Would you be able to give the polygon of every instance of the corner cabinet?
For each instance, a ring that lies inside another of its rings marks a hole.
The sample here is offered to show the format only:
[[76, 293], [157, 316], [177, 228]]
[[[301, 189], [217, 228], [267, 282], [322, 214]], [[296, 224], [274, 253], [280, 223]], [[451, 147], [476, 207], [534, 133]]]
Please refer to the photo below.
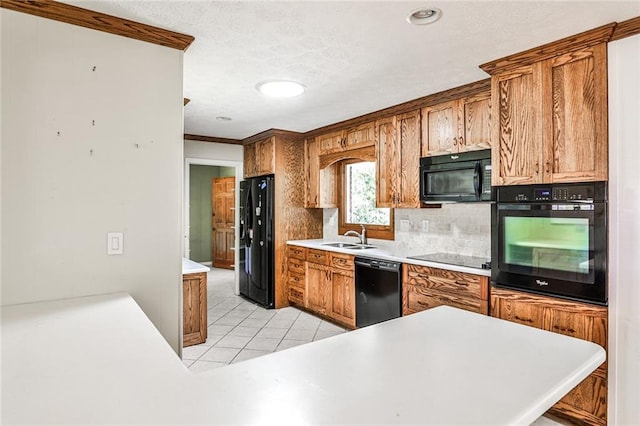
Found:
[[423, 108], [421, 112], [422, 120], [422, 140], [421, 157], [448, 154], [491, 148], [491, 92], [487, 91], [476, 95], [454, 100], [436, 105]]
[[[593, 342], [607, 349], [608, 309], [604, 307], [504, 289], [491, 288], [491, 316], [549, 331]], [[606, 425], [607, 421], [607, 363], [605, 362], [587, 378], [572, 390], [549, 410], [550, 414], [583, 424]]]
[[248, 144], [244, 146], [244, 177], [247, 178], [272, 174], [275, 172], [275, 138], [273, 136], [262, 140]]
[[492, 159], [493, 171], [493, 185], [514, 185], [538, 183], [557, 183], [607, 180], [608, 175], [607, 158], [608, 147], [607, 124], [607, 83], [606, 42], [597, 45], [503, 72], [496, 72], [492, 77], [493, 138], [495, 142]]
[[[352, 329], [355, 328], [355, 293], [354, 270], [354, 256], [322, 250], [293, 246], [289, 246], [289, 259], [288, 263], [289, 277], [288, 293], [290, 302], [313, 313]], [[300, 259], [304, 256], [305, 260]]]
[[420, 127], [420, 110], [375, 121], [375, 128], [377, 168], [376, 206], [384, 208], [420, 208], [419, 189], [419, 169], [421, 136]]
[[472, 274], [404, 263], [403, 268], [403, 274], [402, 287], [403, 295], [402, 299], [403, 315], [407, 315], [442, 305], [450, 306], [487, 315], [488, 311], [488, 277]]

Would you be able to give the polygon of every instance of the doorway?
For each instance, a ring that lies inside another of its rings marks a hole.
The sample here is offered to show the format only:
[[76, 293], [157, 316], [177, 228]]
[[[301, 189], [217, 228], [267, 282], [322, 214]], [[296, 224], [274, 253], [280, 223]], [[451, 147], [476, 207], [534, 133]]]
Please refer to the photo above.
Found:
[[[213, 266], [214, 231], [213, 206], [215, 189], [213, 179], [224, 177], [233, 182], [233, 188], [239, 188], [239, 181], [242, 177], [242, 162], [193, 158], [185, 158], [184, 221], [184, 233], [183, 256], [196, 262]], [[238, 228], [234, 225], [239, 222], [239, 211], [235, 208], [239, 203], [239, 192], [234, 190], [231, 200], [227, 200], [227, 208], [233, 208], [231, 215], [228, 220], [227, 244], [232, 243], [227, 265], [234, 266], [238, 263], [237, 254]], [[238, 295], [238, 270], [234, 271], [235, 281], [234, 290]]]
[[212, 260], [213, 266], [217, 268], [234, 269], [234, 260], [235, 238], [234, 230], [235, 226], [234, 216], [235, 206], [235, 176], [212, 177], [211, 191], [212, 207], [211, 228], [212, 226]]

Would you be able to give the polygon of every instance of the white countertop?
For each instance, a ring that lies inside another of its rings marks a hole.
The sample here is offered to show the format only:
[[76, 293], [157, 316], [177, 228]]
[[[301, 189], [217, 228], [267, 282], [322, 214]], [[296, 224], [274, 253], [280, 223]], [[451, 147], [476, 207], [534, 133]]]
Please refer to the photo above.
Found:
[[307, 240], [295, 240], [287, 241], [287, 244], [310, 248], [325, 250], [348, 254], [360, 257], [366, 257], [400, 262], [405, 263], [425, 266], [473, 274], [490, 277], [491, 273], [491, 269], [484, 269], [468, 267], [450, 264], [412, 259], [407, 258], [407, 256], [421, 254], [421, 253], [410, 252], [406, 249], [400, 249], [383, 247], [360, 250], [356, 250], [345, 248], [340, 248], [328, 246], [322, 244], [333, 242], [321, 239], [311, 239]]
[[33, 424], [280, 424], [528, 424], [536, 419], [605, 360], [604, 349], [592, 343], [444, 306], [199, 374], [189, 372], [129, 295], [116, 294], [2, 307], [2, 424], [24, 423]]
[[210, 267], [206, 266], [186, 258], [182, 258], [182, 275], [187, 274], [205, 272], [210, 272]]

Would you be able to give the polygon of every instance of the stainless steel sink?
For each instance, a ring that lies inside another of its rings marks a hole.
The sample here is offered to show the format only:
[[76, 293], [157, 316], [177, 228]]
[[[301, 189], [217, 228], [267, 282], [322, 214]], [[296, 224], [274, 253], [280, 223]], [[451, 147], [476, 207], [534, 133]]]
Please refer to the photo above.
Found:
[[320, 245], [333, 247], [340, 248], [356, 248], [356, 244], [339, 242], [334, 242], [336, 243], [323, 243]]
[[350, 247], [344, 247], [346, 248], [356, 250], [370, 249], [377, 248], [376, 246], [368, 245], [361, 245], [357, 244], [359, 245], [354, 245]]

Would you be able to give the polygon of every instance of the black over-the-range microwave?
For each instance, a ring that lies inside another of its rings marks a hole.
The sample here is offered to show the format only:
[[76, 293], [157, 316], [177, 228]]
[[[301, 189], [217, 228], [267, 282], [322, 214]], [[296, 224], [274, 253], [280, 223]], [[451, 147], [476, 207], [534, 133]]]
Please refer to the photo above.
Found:
[[420, 198], [423, 203], [466, 202], [487, 202], [492, 201], [491, 174], [491, 149], [420, 158]]

